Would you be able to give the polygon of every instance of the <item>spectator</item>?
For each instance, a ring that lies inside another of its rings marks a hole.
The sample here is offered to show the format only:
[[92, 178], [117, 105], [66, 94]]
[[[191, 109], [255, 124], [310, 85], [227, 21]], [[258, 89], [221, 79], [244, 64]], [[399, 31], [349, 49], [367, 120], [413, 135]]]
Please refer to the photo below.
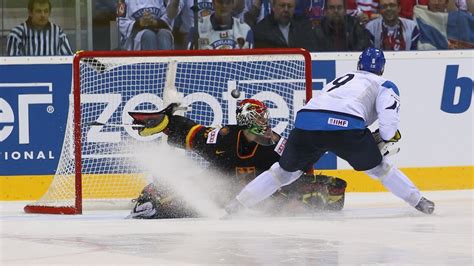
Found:
[[43, 56], [66, 55], [72, 55], [72, 51], [66, 35], [59, 26], [49, 21], [52, 7], [49, 0], [28, 0], [28, 11], [29, 17], [25, 22], [18, 25], [11, 30], [7, 38], [7, 54], [11, 56]]
[[345, 5], [344, 0], [327, 0], [325, 4], [324, 15], [320, 25], [314, 28], [316, 35], [316, 51], [361, 51], [370, 45], [370, 37], [367, 31], [359, 22], [356, 18], [346, 14]]
[[255, 44], [256, 48], [283, 48], [287, 47], [294, 48], [304, 48], [310, 51], [315, 51], [315, 38], [310, 20], [303, 16], [295, 15], [295, 0], [272, 0], [272, 13], [266, 17], [255, 26]]
[[400, 9], [399, 16], [403, 18], [412, 19], [413, 17], [413, 11], [414, 7], [417, 3], [417, 0], [400, 0]]
[[373, 19], [377, 18], [381, 15], [378, 13], [379, 5], [379, 0], [345, 0], [346, 8], [346, 13], [350, 15], [358, 18], [360, 22], [364, 25], [369, 21]]
[[[464, 0], [455, 0], [454, 5], [455, 3], [456, 8], [460, 11], [469, 11], [468, 5], [468, 1]], [[471, 6], [473, 2], [472, 0], [471, 0]]]
[[385, 51], [392, 50], [396, 51], [409, 50], [417, 50], [417, 45], [419, 37], [419, 31], [415, 22], [411, 20], [399, 17], [400, 7], [400, 0], [380, 0], [380, 12], [383, 17], [368, 22], [366, 26], [370, 33], [373, 46]]
[[[245, 22], [249, 24], [252, 28], [265, 17], [270, 14], [271, 14], [272, 8], [271, 9], [272, 0], [245, 0], [246, 6], [246, 13], [249, 13], [244, 15]], [[308, 18], [311, 22], [313, 26], [318, 25], [323, 15], [323, 10], [324, 0], [297, 0], [295, 4], [296, 5], [295, 9], [294, 14], [298, 16], [304, 16]]]
[[458, 49], [470, 49], [474, 48], [474, 17], [471, 13], [467, 11], [467, 4], [459, 3], [458, 2], [459, 10], [447, 12], [448, 8], [448, 0], [429, 0], [427, 8], [423, 6], [415, 6], [414, 11], [414, 17], [420, 30], [420, 40], [418, 44], [418, 49], [421, 50]]
[[198, 24], [198, 36], [195, 35], [194, 27], [190, 29], [188, 40], [188, 49], [242, 49], [253, 48], [253, 44], [254, 44], [252, 31], [248, 25], [239, 19], [232, 16], [234, 4], [234, 0], [211, 0], [214, 8], [214, 13], [209, 16], [202, 17]]
[[174, 19], [183, 7], [184, 2], [179, 0], [147, 0], [143, 1], [127, 0], [119, 0], [117, 7], [118, 25], [120, 33], [121, 44], [121, 48], [125, 50], [169, 50], [173, 49], [174, 41], [171, 31]]
[[[189, 36], [190, 29], [194, 27], [194, 15], [195, 11], [193, 9], [194, 4], [194, 0], [184, 0], [184, 6], [178, 17], [177, 17], [173, 34], [175, 38], [175, 49], [181, 50], [186, 49], [188, 45], [187, 40], [188, 34]], [[208, 16], [212, 14], [214, 10], [212, 0], [198, 0], [197, 5], [197, 9], [198, 19]]]
[[244, 21], [253, 29], [254, 29], [257, 23], [270, 14], [272, 9], [271, 4], [271, 0], [245, 0]]
[[[195, 27], [194, 14], [194, 0], [184, 0], [184, 6], [182, 10], [177, 17], [174, 29], [175, 43], [175, 49], [187, 49], [188, 44], [187, 42], [187, 38], [192, 27]], [[214, 12], [214, 8], [212, 0], [197, 0], [197, 10], [196, 10], [199, 19], [210, 15]], [[233, 15], [235, 16], [243, 12], [244, 6], [244, 0], [234, 0], [232, 11]]]
[[313, 27], [319, 24], [322, 18], [323, 14], [323, 8], [325, 0], [297, 0], [296, 3], [295, 14], [299, 15], [303, 15], [307, 17], [311, 22], [313, 26]]
[[428, 10], [432, 11], [433, 12], [447, 12], [448, 4], [448, 0], [428, 0]]
[[[116, 8], [117, 2], [108, 0], [94, 0], [93, 3], [92, 17], [93, 21], [93, 50], [106, 50], [115, 49], [118, 47], [111, 47], [111, 41], [110, 31], [111, 33], [110, 22], [115, 21], [116, 17]], [[118, 40], [114, 40], [114, 42]]]

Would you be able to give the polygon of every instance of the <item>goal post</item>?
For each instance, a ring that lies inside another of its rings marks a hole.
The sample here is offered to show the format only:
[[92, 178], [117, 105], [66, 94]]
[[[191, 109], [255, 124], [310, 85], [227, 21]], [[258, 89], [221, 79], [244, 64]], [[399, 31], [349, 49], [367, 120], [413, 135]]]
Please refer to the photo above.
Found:
[[[163, 133], [141, 138], [131, 126], [132, 119], [127, 113], [131, 111], [159, 111], [172, 102], [179, 102], [188, 109], [180, 113], [205, 126], [214, 126], [236, 123], [235, 112], [238, 101], [247, 98], [255, 98], [265, 102], [269, 106], [272, 129], [287, 138], [297, 112], [312, 95], [311, 55], [304, 49], [248, 49], [243, 50], [213, 50], [127, 51], [83, 51], [76, 54], [73, 61], [73, 84], [64, 139], [57, 169], [52, 182], [46, 193], [37, 201], [24, 207], [26, 213], [81, 214], [84, 209], [107, 208], [117, 208], [119, 202], [130, 202], [149, 181], [144, 170], [132, 162], [134, 144], [163, 141]], [[241, 92], [238, 100], [232, 97], [230, 92], [235, 89]]]

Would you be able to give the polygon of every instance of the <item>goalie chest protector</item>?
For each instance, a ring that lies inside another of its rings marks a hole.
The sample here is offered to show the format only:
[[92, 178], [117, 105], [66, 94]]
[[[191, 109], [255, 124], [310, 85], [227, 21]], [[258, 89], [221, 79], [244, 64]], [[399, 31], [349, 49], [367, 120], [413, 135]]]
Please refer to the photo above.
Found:
[[246, 176], [254, 178], [259, 174], [268, 169], [274, 163], [279, 160], [281, 152], [284, 147], [284, 139], [273, 145], [267, 146], [263, 146], [253, 142], [248, 142], [244, 136], [241, 128], [235, 125], [231, 125], [221, 128], [214, 143], [208, 143], [209, 133], [216, 132], [211, 130], [204, 130], [201, 136], [196, 136], [195, 143], [193, 150], [197, 152], [209, 162], [211, 166], [229, 175]]

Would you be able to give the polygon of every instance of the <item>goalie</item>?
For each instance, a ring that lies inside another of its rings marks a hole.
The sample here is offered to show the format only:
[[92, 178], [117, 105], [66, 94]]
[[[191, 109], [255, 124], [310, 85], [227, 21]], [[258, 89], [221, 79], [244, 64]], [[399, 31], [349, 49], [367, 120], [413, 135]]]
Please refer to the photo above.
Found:
[[[263, 102], [253, 99], [245, 99], [238, 104], [236, 112], [237, 125], [227, 125], [221, 128], [206, 127], [180, 115], [174, 115], [175, 110], [180, 109], [178, 104], [174, 103], [158, 113], [150, 113], [130, 112], [134, 124], [142, 126], [135, 128], [141, 136], [148, 136], [162, 132], [168, 136], [168, 144], [176, 147], [194, 151], [208, 161], [211, 168], [229, 177], [235, 193], [278, 160], [285, 146], [286, 139], [271, 130], [269, 123], [269, 114], [268, 109]], [[282, 209], [280, 204], [285, 205], [288, 211], [297, 209], [301, 211], [318, 210], [341, 210], [344, 205], [344, 194], [346, 186], [346, 182], [340, 178], [321, 175], [304, 174], [299, 181], [275, 193], [272, 198], [278, 203], [278, 209]], [[198, 214], [163, 184], [157, 184], [151, 183], [144, 188], [141, 194], [136, 200], [130, 218], [148, 219], [194, 217]]]

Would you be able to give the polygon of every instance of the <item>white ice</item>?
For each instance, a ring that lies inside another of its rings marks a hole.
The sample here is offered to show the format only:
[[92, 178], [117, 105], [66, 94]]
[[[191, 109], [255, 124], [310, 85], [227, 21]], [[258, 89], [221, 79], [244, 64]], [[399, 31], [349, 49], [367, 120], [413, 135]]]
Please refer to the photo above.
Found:
[[89, 211], [76, 216], [26, 214], [22, 212], [23, 203], [0, 202], [0, 265], [101, 265], [105, 264], [114, 265], [214, 264], [263, 265], [448, 265], [473, 265], [473, 190], [454, 191], [428, 191], [423, 194], [436, 203], [435, 215], [424, 215], [389, 193], [347, 193], [345, 209], [340, 212], [327, 213], [323, 212], [297, 217], [243, 217], [230, 220], [222, 220], [214, 218], [150, 220], [124, 220], [129, 211]]

